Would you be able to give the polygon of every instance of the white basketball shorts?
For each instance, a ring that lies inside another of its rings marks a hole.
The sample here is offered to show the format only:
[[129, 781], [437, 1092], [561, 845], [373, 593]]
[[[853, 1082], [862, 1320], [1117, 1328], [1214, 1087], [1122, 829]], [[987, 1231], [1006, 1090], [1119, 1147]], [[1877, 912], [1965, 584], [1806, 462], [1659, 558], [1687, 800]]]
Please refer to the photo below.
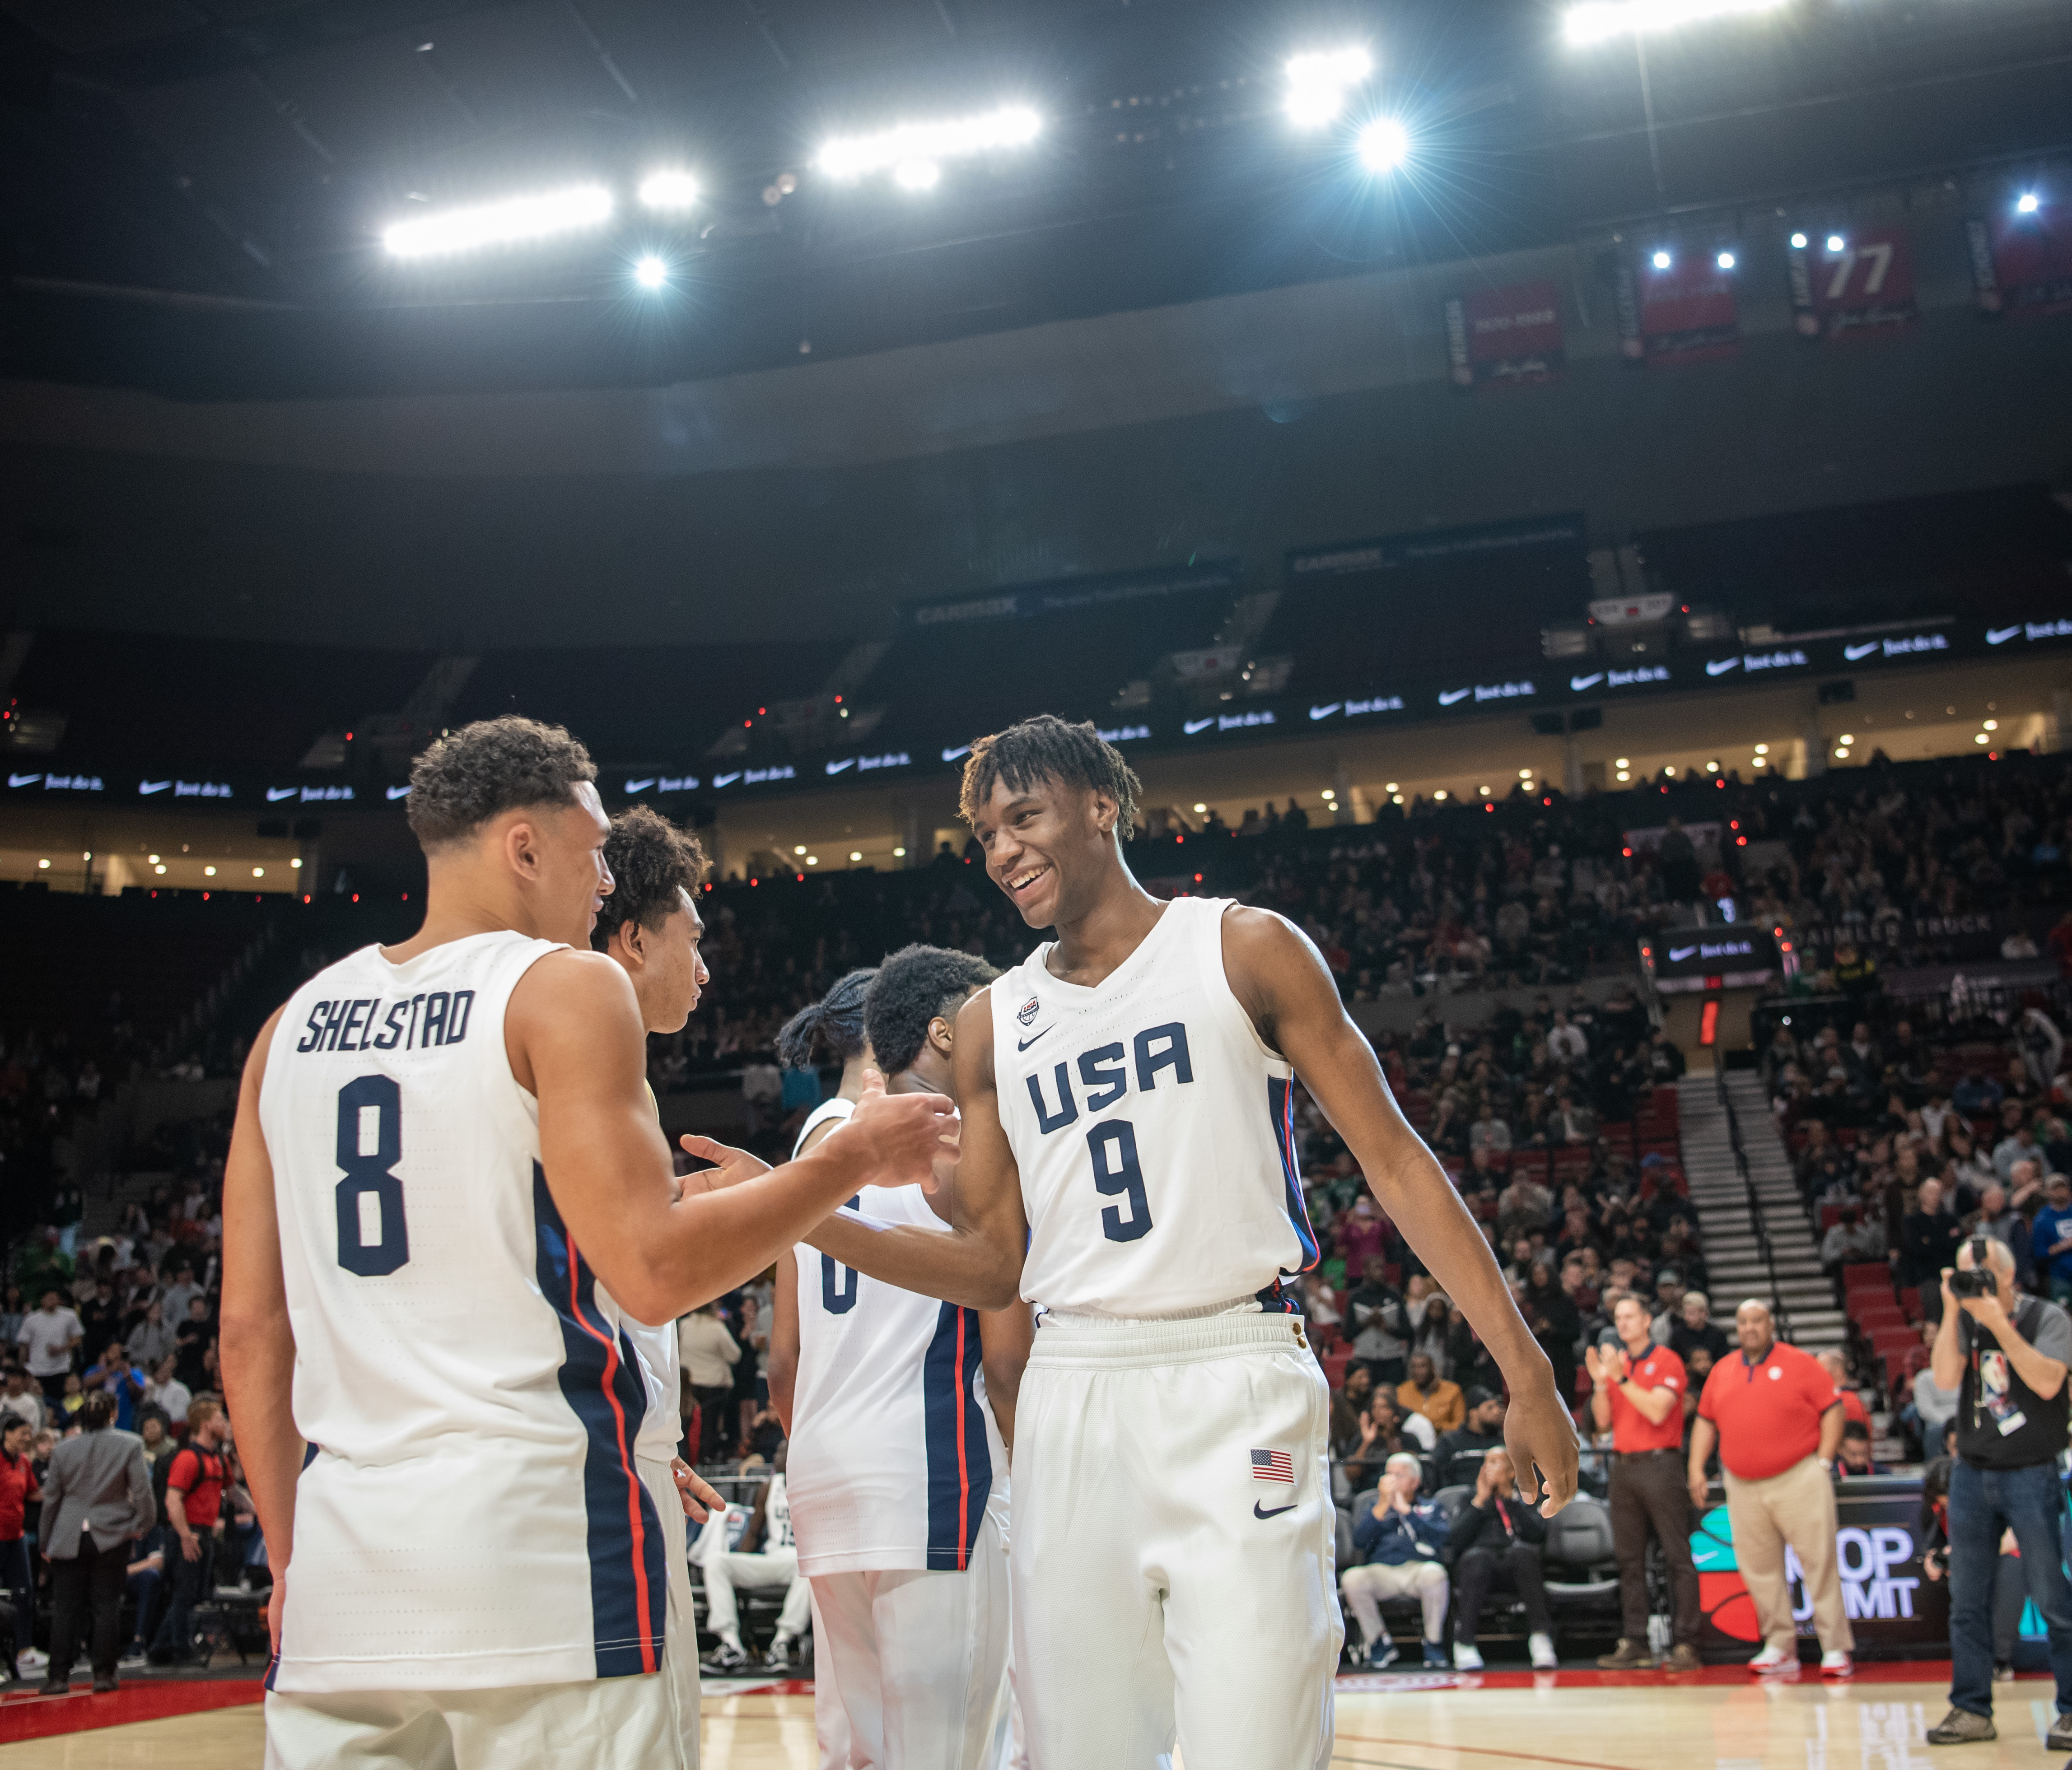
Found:
[[886, 1770], [990, 1770], [1005, 1699], [1009, 1621], [1006, 1550], [996, 1512], [989, 1506], [964, 1571], [855, 1571], [817, 1576], [811, 1582], [822, 1632], [816, 1649], [816, 1673], [831, 1677], [848, 1725], [852, 1762]]
[[1014, 1665], [1033, 1770], [1148, 1770], [1177, 1743], [1189, 1770], [1323, 1770], [1332, 1752], [1334, 1678], [1344, 1632], [1335, 1580], [1335, 1521], [1327, 1469], [1328, 1387], [1297, 1316], [1219, 1313], [1137, 1324], [1043, 1318], [1018, 1398], [1011, 1546]]
[[640, 1459], [637, 1464], [664, 1528], [668, 1583], [664, 1661], [656, 1673], [542, 1686], [449, 1691], [344, 1691], [320, 1694], [267, 1693], [265, 1770], [698, 1770], [700, 1710], [696, 1637], [688, 1575], [685, 1519], [668, 1462]]

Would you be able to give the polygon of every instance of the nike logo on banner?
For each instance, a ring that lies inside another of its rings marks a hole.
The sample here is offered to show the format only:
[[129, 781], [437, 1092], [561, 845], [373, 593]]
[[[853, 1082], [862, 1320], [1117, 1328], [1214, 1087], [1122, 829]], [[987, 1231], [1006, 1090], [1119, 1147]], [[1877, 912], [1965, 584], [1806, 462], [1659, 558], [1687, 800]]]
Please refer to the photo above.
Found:
[[651, 777], [636, 780], [629, 780], [625, 784], [624, 790], [627, 794], [634, 794], [646, 791], [655, 784], [655, 778]]
[[1710, 677], [1717, 677], [1738, 667], [1741, 661], [1738, 657], [1727, 659], [1708, 661], [1705, 667], [1707, 675]]
[[1599, 672], [1584, 676], [1572, 676], [1570, 684], [1571, 691], [1580, 692], [1596, 685], [1603, 680], [1603, 672]]
[[971, 746], [968, 745], [944, 748], [941, 751], [941, 759], [945, 762], [953, 762], [968, 754]]
[[1214, 715], [1200, 719], [1183, 721], [1183, 730], [1186, 735], [1194, 735], [1216, 722]]
[[1844, 651], [1845, 660], [1852, 662], [1856, 661], [1879, 650], [1880, 641], [1873, 641], [1860, 644], [1845, 645]]
[[170, 779], [157, 782], [141, 781], [138, 790], [141, 795], [150, 795], [162, 792], [171, 787], [172, 782]]
[[1456, 691], [1441, 692], [1437, 696], [1438, 704], [1443, 707], [1450, 706], [1457, 703], [1467, 697], [1473, 691], [1471, 688], [1465, 688]]
[[1054, 1027], [1045, 1029], [1026, 1040], [1018, 1041], [1018, 1052], [1024, 1051], [1047, 1034], [1048, 1031], [1054, 1029]]
[[1317, 721], [1330, 717], [1339, 710], [1343, 703], [1333, 703], [1322, 706], [1312, 705], [1309, 711], [1309, 717], [1313, 721]]
[[715, 788], [722, 788], [735, 782], [741, 778], [741, 770], [715, 776], [713, 783]]
[[1254, 1509], [1255, 1517], [1263, 1520], [1276, 1517], [1296, 1509], [1296, 1503], [1268, 1510], [1263, 1509], [1260, 1502], [1256, 1501]]
[[8, 785], [11, 788], [36, 783], [43, 778], [41, 773], [23, 774], [10, 774], [8, 779]]
[[400, 786], [392, 786], [386, 788], [386, 798], [390, 803], [409, 796], [413, 789], [408, 784]]
[[853, 758], [837, 761], [830, 761], [824, 765], [825, 773], [831, 776], [846, 770], [855, 765], [856, 758]]
[[282, 789], [267, 788], [265, 796], [267, 803], [277, 803], [282, 800], [295, 797], [300, 789], [293, 786]]
[[2018, 634], [2021, 630], [2021, 624], [2004, 628], [1997, 629], [1988, 627], [1985, 635], [1987, 643], [1991, 646], [1999, 646]]
[[1681, 962], [1698, 951], [1698, 947], [1693, 946], [1679, 949], [1672, 947], [1668, 951], [1668, 957], [1671, 962]]

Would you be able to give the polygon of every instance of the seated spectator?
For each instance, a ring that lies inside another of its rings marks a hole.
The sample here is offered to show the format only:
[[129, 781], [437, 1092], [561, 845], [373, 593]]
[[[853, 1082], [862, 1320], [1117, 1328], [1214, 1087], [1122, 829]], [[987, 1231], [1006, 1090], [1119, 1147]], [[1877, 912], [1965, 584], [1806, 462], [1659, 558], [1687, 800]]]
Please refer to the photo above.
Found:
[[141, 1370], [153, 1370], [175, 1350], [174, 1330], [165, 1320], [162, 1304], [154, 1300], [146, 1307], [143, 1318], [131, 1333], [126, 1345], [130, 1360]]
[[1827, 1231], [1821, 1243], [1820, 1259], [1823, 1269], [1832, 1277], [1837, 1277], [1845, 1264], [1884, 1260], [1887, 1256], [1886, 1237], [1881, 1222], [1862, 1221], [1859, 1206], [1852, 1204], [1842, 1206], [1836, 1222]]
[[1708, 1296], [1702, 1291], [1692, 1290], [1684, 1294], [1677, 1318], [1671, 1324], [1666, 1343], [1688, 1366], [1694, 1350], [1702, 1348], [1715, 1362], [1727, 1352], [1733, 1342], [1725, 1331], [1710, 1319]]
[[1835, 1474], [1837, 1478], [1868, 1476], [1885, 1472], [1873, 1460], [1871, 1434], [1867, 1423], [1849, 1419], [1844, 1424]]
[[[1953, 1423], [1959, 1399], [1959, 1388], [1943, 1388], [1935, 1382], [1932, 1366], [1925, 1365], [1913, 1376], [1909, 1398], [1900, 1415], [1902, 1425], [1910, 1426], [1918, 1438], [1922, 1456], [1931, 1456], [1945, 1429]], [[1932, 1346], [1937, 1324], [1923, 1322], [1923, 1341]]]
[[1371, 1508], [1354, 1522], [1355, 1551], [1359, 1563], [1341, 1575], [1341, 1591], [1360, 1623], [1367, 1647], [1367, 1664], [1375, 1670], [1393, 1663], [1400, 1656], [1382, 1620], [1379, 1606], [1386, 1600], [1415, 1595], [1422, 1609], [1424, 1664], [1441, 1669], [1449, 1664], [1442, 1637], [1450, 1587], [1443, 1561], [1449, 1535], [1447, 1516], [1434, 1502], [1418, 1499], [1422, 1474], [1416, 1458], [1400, 1452], [1389, 1460]]
[[2072, 1300], [2072, 1177], [2055, 1172], [2044, 1184], [2044, 1205], [2035, 1218], [2031, 1242], [2037, 1279], [2045, 1285], [2052, 1300], [2062, 1304]]
[[1503, 1424], [1506, 1409], [1502, 1396], [1478, 1386], [1466, 1393], [1466, 1416], [1462, 1425], [1440, 1435], [1433, 1452], [1434, 1491], [1476, 1482], [1488, 1452], [1503, 1444]]
[[1420, 1353], [1429, 1358], [1436, 1372], [1443, 1378], [1450, 1370], [1449, 1343], [1452, 1332], [1453, 1312], [1449, 1300], [1442, 1294], [1435, 1292], [1424, 1298], [1415, 1318], [1409, 1354], [1412, 1364]]
[[126, 1588], [134, 1604], [134, 1632], [118, 1660], [121, 1669], [137, 1669], [148, 1663], [147, 1645], [157, 1620], [156, 1613], [166, 1567], [165, 1546], [169, 1533], [165, 1525], [158, 1524], [131, 1542]]
[[1420, 1415], [1429, 1421], [1435, 1432], [1448, 1431], [1464, 1423], [1466, 1405], [1459, 1386], [1439, 1376], [1430, 1353], [1418, 1351], [1409, 1358], [1408, 1379], [1398, 1386], [1395, 1398], [1407, 1413]]
[[1545, 1594], [1542, 1555], [1547, 1527], [1539, 1511], [1519, 1493], [1507, 1450], [1499, 1445], [1485, 1452], [1473, 1497], [1455, 1519], [1449, 1534], [1455, 1600], [1455, 1669], [1475, 1671], [1483, 1665], [1475, 1641], [1482, 1608], [1491, 1588], [1514, 1591], [1526, 1607], [1530, 1658], [1535, 1669], [1554, 1669], [1558, 1664]]
[[1356, 1435], [1342, 1460], [1350, 1489], [1356, 1494], [1379, 1480], [1388, 1458], [1399, 1453], [1419, 1455], [1430, 1452], [1433, 1447], [1429, 1422], [1419, 1415], [1404, 1415], [1388, 1390], [1375, 1390], [1358, 1419]]
[[783, 1589], [784, 1596], [775, 1632], [762, 1663], [773, 1668], [789, 1664], [791, 1645], [805, 1635], [811, 1621], [810, 1581], [799, 1573], [797, 1550], [792, 1540], [784, 1475], [788, 1446], [779, 1447], [771, 1476], [759, 1485], [747, 1525], [738, 1549], [728, 1550], [724, 1514], [717, 1511], [698, 1539], [708, 1605], [708, 1626], [719, 1639], [719, 1645], [705, 1663], [713, 1673], [738, 1673], [751, 1664], [740, 1632], [735, 1587]]
[[1332, 1457], [1343, 1462], [1359, 1439], [1361, 1415], [1366, 1413], [1375, 1392], [1371, 1372], [1357, 1362], [1348, 1362], [1341, 1387], [1332, 1393], [1328, 1430]]

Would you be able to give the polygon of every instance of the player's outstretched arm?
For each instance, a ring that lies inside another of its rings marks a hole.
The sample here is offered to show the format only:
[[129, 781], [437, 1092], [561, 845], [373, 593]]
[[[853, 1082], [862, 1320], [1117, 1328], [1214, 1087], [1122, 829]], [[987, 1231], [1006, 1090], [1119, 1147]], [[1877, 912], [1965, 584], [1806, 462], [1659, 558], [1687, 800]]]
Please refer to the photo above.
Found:
[[296, 1346], [286, 1303], [273, 1171], [259, 1119], [260, 1089], [280, 1012], [267, 1021], [249, 1053], [241, 1082], [231, 1147], [226, 1160], [222, 1205], [224, 1231], [220, 1355], [226, 1404], [275, 1577], [269, 1620], [278, 1650], [282, 1599], [293, 1552], [296, 1485], [304, 1448], [292, 1417], [292, 1384]]
[[[956, 1164], [952, 1218], [948, 1230], [909, 1225], [874, 1225], [853, 1218], [829, 1216], [802, 1238], [841, 1263], [884, 1282], [979, 1311], [1002, 1311], [1016, 1303], [1028, 1233], [1017, 1168], [998, 1115], [989, 990], [980, 990], [958, 1012], [953, 1047], [956, 1086], [963, 1119], [961, 1148]], [[853, 1119], [821, 1147], [832, 1149], [852, 1135]], [[865, 1177], [872, 1185], [897, 1184], [883, 1177]]]
[[1553, 1382], [1551, 1367], [1521, 1318], [1487, 1243], [1444, 1171], [1396, 1107], [1369, 1042], [1346, 1013], [1335, 982], [1314, 945], [1287, 920], [1267, 910], [1240, 907], [1224, 914], [1222, 936], [1227, 976], [1263, 1039], [1287, 1057], [1359, 1164], [1376, 1197], [1449, 1297], [1458, 1304], [1501, 1367], [1511, 1394], [1505, 1435], [1524, 1490], [1532, 1492], [1530, 1472], [1536, 1464], [1544, 1479], [1549, 1516], [1574, 1496], [1579, 1457], [1575, 1429]]
[[935, 1158], [956, 1155], [956, 1118], [949, 1102], [927, 1093], [886, 1097], [881, 1086], [868, 1092], [844, 1132], [800, 1160], [718, 1191], [675, 1187], [669, 1153], [644, 1087], [645, 1036], [631, 982], [619, 966], [602, 955], [558, 951], [535, 963], [512, 993], [506, 1018], [506, 1045], [515, 1078], [536, 1097], [545, 1181], [570, 1236], [623, 1308], [643, 1322], [667, 1322], [746, 1282], [864, 1183], [902, 1184], [927, 1179]]

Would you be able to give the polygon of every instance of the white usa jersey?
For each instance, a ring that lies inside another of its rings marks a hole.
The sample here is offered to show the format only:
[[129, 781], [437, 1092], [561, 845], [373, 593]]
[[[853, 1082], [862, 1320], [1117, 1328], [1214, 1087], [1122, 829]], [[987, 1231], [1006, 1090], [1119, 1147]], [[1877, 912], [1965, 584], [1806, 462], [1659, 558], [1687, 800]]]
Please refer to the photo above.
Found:
[[1115, 971], [1093, 988], [1064, 983], [1045, 969], [1049, 943], [989, 985], [1000, 1118], [1018, 1164], [1030, 1238], [1022, 1278], [1025, 1299], [1059, 1312], [1138, 1319], [1240, 1305], [1294, 1312], [1298, 1306], [1280, 1281], [1313, 1267], [1319, 1255], [1293, 1159], [1291, 1066], [1264, 1044], [1226, 980], [1221, 942], [1226, 900], [1179, 897], [1170, 902], [1151, 932]]
[[[961, 1571], [968, 1567], [989, 1501], [1005, 1485], [1006, 1454], [985, 1397], [977, 1313], [871, 1279], [801, 1243], [795, 1248], [800, 1345], [786, 1483], [802, 1572], [811, 1577], [866, 1571]], [[942, 1229], [920, 1186], [864, 1187], [843, 1213], [879, 1222]], [[801, 1131], [800, 1142], [817, 1124], [853, 1113], [853, 1103], [838, 1099], [819, 1107]]]
[[648, 1398], [625, 1318], [567, 1234], [541, 1175], [536, 1102], [512, 1076], [504, 1037], [507, 1005], [519, 979], [555, 945], [504, 931], [448, 942], [399, 965], [372, 946], [321, 971], [294, 995], [280, 1020], [262, 1077], [259, 1113], [273, 1172], [287, 1303], [296, 1340], [293, 1417], [310, 1452], [297, 1485], [294, 1571], [271, 1686], [286, 1692], [494, 1688], [642, 1674], [662, 1664], [668, 1588], [664, 1533], [635, 1459]]

